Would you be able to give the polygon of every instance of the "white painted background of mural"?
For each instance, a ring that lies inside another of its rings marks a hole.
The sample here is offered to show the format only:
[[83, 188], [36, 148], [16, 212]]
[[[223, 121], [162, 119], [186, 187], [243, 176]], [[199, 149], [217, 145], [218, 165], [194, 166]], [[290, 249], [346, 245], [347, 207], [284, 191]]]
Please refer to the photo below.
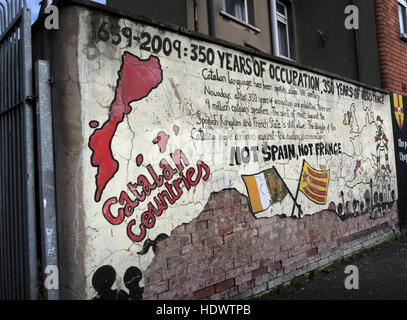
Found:
[[[96, 168], [90, 162], [91, 152], [87, 143], [94, 130], [89, 127], [89, 121], [97, 120], [102, 125], [107, 119], [110, 105], [112, 101], [123, 54], [126, 50], [145, 60], [152, 54], [141, 50], [134, 43], [132, 48], [127, 48], [124, 41], [117, 47], [108, 42], [98, 41], [95, 46], [89, 41], [91, 32], [90, 21], [87, 11], [83, 10], [80, 17], [79, 52], [78, 57], [84, 142], [82, 156], [83, 190], [83, 201], [86, 214], [85, 226], [87, 231], [86, 267], [88, 295], [91, 299], [95, 294], [91, 282], [93, 273], [99, 267], [110, 263], [117, 271], [118, 286], [124, 288], [122, 277], [127, 267], [136, 266], [144, 271], [155, 256], [151, 250], [144, 256], [138, 255], [143, 243], [134, 243], [126, 235], [127, 222], [134, 218], [140, 223], [140, 214], [145, 211], [148, 200], [140, 205], [132, 216], [118, 226], [110, 225], [102, 214], [103, 203], [110, 197], [119, 196], [122, 189], [130, 195], [127, 184], [134, 181], [139, 174], [147, 172], [145, 168], [138, 168], [134, 162], [138, 154], [143, 153], [145, 165], [150, 163], [159, 173], [158, 161], [164, 157], [171, 164], [170, 153], [179, 148], [186, 154], [192, 166], [200, 159], [211, 167], [211, 175], [209, 180], [184, 193], [175, 206], [171, 206], [157, 219], [155, 227], [148, 231], [146, 238], [153, 239], [161, 233], [171, 234], [171, 230], [183, 223], [187, 223], [196, 217], [203, 209], [211, 192], [216, 192], [226, 188], [235, 188], [243, 194], [248, 194], [240, 174], [254, 174], [275, 166], [291, 191], [295, 193], [300, 175], [303, 158], [315, 169], [331, 169], [327, 205], [315, 205], [300, 192], [298, 199], [307, 215], [326, 209], [331, 201], [337, 203], [341, 201], [339, 193], [342, 189], [345, 193], [345, 199], [362, 199], [368, 184], [359, 185], [374, 175], [375, 167], [371, 165], [376, 146], [374, 139], [376, 135], [376, 125], [368, 124], [361, 135], [350, 132], [362, 128], [366, 121], [374, 121], [379, 114], [383, 120], [383, 128], [390, 139], [389, 148], [392, 188], [397, 192], [389, 97], [385, 96], [384, 104], [369, 102], [331, 95], [316, 93], [318, 98], [308, 98], [312, 103], [331, 108], [330, 112], [324, 113], [326, 120], [319, 123], [333, 123], [338, 130], [326, 134], [326, 142], [340, 142], [346, 155], [300, 157], [296, 159], [265, 162], [261, 160], [240, 166], [230, 166], [230, 147], [235, 146], [261, 146], [261, 142], [251, 141], [208, 142], [194, 141], [190, 138], [192, 129], [201, 127], [196, 124], [198, 111], [210, 114], [205, 100], [209, 98], [213, 103], [224, 100], [204, 95], [205, 80], [201, 77], [203, 68], [217, 69], [220, 75], [227, 75], [227, 70], [220, 68], [218, 58], [212, 67], [183, 57], [179, 59], [175, 54], [168, 57], [161, 53], [157, 55], [163, 72], [163, 82], [145, 98], [132, 104], [133, 110], [119, 126], [111, 145], [114, 157], [120, 164], [119, 170], [105, 188], [100, 203], [94, 201]], [[128, 26], [140, 33], [146, 31], [182, 41], [182, 45], [189, 48], [191, 42], [198, 44], [203, 42], [121, 19], [119, 23], [121, 27]], [[290, 216], [293, 202], [289, 196], [257, 216], [264, 217], [285, 213]], [[242, 87], [242, 93], [255, 93], [259, 96], [283, 100], [306, 102], [304, 97], [266, 91], [251, 88], [248, 92]], [[162, 155], [152, 141], [161, 130], [170, 135], [167, 151]], [[206, 81], [212, 90], [236, 91], [236, 87], [222, 82]], [[357, 159], [364, 159], [356, 180], [346, 186], [346, 182], [353, 175]], [[343, 123], [345, 113], [350, 110], [352, 103], [356, 103], [350, 127]], [[247, 57], [236, 51], [212, 44], [202, 43], [207, 47]], [[230, 72], [231, 77], [247, 80], [261, 81], [261, 78]], [[277, 139], [268, 144], [297, 144], [303, 142], [296, 140], [281, 141]], [[266, 71], [264, 79], [266, 83], [275, 86], [283, 85], [271, 79]], [[249, 130], [245, 128], [246, 133], [267, 134], [269, 130]], [[224, 112], [225, 117], [249, 118], [229, 112]], [[179, 126], [180, 132], [177, 137], [173, 131], [174, 124]], [[296, 134], [310, 133], [310, 130], [294, 130]], [[340, 81], [334, 81], [354, 88], [356, 86]], [[351, 143], [351, 136], [358, 136], [356, 143]], [[370, 114], [361, 110], [373, 110]], [[291, 134], [293, 130], [282, 130]], [[279, 105], [275, 110], [283, 110]], [[321, 80], [327, 77], [318, 76]], [[243, 128], [234, 131], [239, 133]], [[159, 191], [155, 190], [151, 197]], [[112, 209], [117, 210], [116, 204]], [[252, 105], [258, 107], [259, 103]]]

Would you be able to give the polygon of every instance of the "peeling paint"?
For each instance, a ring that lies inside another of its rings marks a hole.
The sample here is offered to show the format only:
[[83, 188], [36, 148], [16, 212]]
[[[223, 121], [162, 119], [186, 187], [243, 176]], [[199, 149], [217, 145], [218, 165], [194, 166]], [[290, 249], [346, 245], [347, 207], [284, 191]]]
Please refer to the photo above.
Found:
[[[99, 14], [82, 11], [80, 18], [79, 51], [86, 53], [78, 58], [83, 128], [82, 136], [90, 145], [83, 145], [81, 166], [83, 189], [76, 191], [82, 195], [87, 218], [85, 222], [88, 238], [86, 252], [87, 295], [90, 299], [101, 294], [96, 280], [107, 274], [111, 282], [110, 293], [115, 297], [130, 298], [132, 289], [126, 290], [124, 275], [131, 267], [141, 271], [133, 297], [140, 298], [140, 290], [146, 285], [143, 273], [155, 258], [155, 250], [145, 249], [163, 234], [171, 235], [173, 230], [196, 219], [204, 210], [214, 193], [232, 188], [247, 196], [251, 213], [256, 219], [271, 219], [275, 215], [299, 218], [329, 209], [333, 211], [343, 220], [356, 215], [371, 214], [371, 218], [385, 216], [396, 199], [397, 189], [389, 96], [339, 80], [252, 56], [215, 44], [205, 42], [124, 19], [111, 19]], [[101, 147], [101, 140], [91, 138], [111, 125], [101, 154], [94, 151]], [[101, 180], [104, 173], [103, 160], [118, 164]], [[140, 71], [127, 74], [121, 67], [127, 63]], [[155, 78], [154, 69], [161, 70], [162, 79]], [[142, 85], [146, 88], [141, 95], [135, 95]], [[158, 62], [156, 66], [145, 66], [151, 60]]]

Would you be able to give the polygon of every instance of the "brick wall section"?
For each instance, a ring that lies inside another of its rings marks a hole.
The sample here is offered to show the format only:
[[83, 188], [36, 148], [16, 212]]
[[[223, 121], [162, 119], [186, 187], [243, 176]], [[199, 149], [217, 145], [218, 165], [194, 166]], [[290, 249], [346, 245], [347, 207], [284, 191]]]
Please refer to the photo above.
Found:
[[382, 85], [383, 89], [400, 94], [406, 95], [407, 91], [402, 89], [402, 83], [407, 84], [407, 42], [400, 39], [400, 30], [398, 10], [398, 0], [375, 0], [375, 6], [376, 26], [378, 46], [379, 61]]
[[372, 220], [368, 214], [341, 221], [335, 213], [327, 211], [305, 216], [301, 219], [283, 218], [278, 216], [257, 219], [249, 212], [247, 197], [238, 193], [235, 189], [231, 189], [212, 194], [203, 212], [189, 223], [178, 226], [168, 238], [158, 244], [155, 258], [144, 273], [144, 299], [240, 299], [257, 294], [289, 281], [295, 277], [320, 267], [363, 247], [368, 247], [389, 237], [394, 231], [398, 231], [396, 206], [385, 216]]

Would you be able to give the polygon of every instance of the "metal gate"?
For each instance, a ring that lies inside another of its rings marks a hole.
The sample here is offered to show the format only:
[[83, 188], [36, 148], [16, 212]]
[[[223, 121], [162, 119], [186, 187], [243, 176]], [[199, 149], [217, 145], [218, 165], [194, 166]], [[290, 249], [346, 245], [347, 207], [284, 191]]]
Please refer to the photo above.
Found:
[[26, 0], [0, 0], [0, 251], [0, 300], [7, 299], [37, 299], [37, 263], [35, 182], [33, 111], [28, 101], [32, 94], [32, 67], [30, 10], [26, 7]]

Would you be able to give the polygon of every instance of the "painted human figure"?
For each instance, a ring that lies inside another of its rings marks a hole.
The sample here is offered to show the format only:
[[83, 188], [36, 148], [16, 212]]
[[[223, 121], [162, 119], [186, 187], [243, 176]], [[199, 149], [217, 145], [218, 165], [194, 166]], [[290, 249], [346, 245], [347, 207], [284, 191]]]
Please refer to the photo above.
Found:
[[[376, 126], [377, 129], [375, 138], [376, 146], [376, 155], [378, 167], [378, 171], [383, 170], [381, 171], [385, 171], [382, 173], [391, 172], [390, 165], [389, 166], [388, 147], [388, 143], [389, 141], [383, 129], [383, 121], [380, 116], [377, 116], [376, 123], [375, 122]], [[384, 157], [381, 155], [384, 154]]]
[[139, 287], [139, 282], [141, 281], [142, 277], [142, 273], [140, 269], [134, 266], [127, 268], [123, 279], [126, 287], [129, 291], [129, 299], [132, 300], [142, 300], [143, 296], [144, 288]]
[[116, 280], [116, 272], [114, 268], [108, 264], [97, 269], [92, 278], [92, 284], [97, 293], [93, 300], [128, 300], [129, 297], [127, 293], [122, 290], [112, 290], [112, 286]]

